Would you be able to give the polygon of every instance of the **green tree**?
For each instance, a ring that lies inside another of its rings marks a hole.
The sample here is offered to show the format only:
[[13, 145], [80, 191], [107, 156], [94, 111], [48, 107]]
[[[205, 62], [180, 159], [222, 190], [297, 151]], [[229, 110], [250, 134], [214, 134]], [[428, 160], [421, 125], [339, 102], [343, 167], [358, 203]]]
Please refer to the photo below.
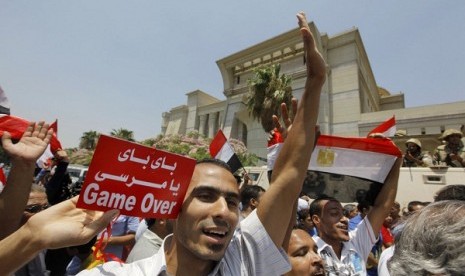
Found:
[[259, 121], [266, 132], [271, 131], [274, 127], [272, 119], [272, 115], [280, 115], [280, 106], [283, 102], [289, 105], [291, 103], [292, 95], [292, 89], [291, 85], [292, 79], [288, 76], [284, 74], [280, 75], [280, 64], [274, 64], [270, 66], [264, 66], [255, 68], [253, 77], [247, 81], [249, 90], [247, 95], [247, 99], [246, 103], [249, 113], [254, 119]]
[[80, 141], [79, 148], [84, 149], [94, 150], [96, 146], [98, 139], [99, 135], [100, 134], [95, 131], [91, 130], [90, 131], [84, 132], [80, 139]]
[[118, 129], [113, 129], [110, 134], [112, 136], [123, 139], [129, 141], [133, 142], [135, 141], [133, 131], [128, 130], [126, 129], [120, 128]]

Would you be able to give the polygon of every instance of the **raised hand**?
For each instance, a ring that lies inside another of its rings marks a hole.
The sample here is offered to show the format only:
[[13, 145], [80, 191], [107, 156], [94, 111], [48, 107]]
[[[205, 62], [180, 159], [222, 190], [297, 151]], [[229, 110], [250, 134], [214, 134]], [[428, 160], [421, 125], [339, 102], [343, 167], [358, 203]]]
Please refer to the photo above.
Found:
[[78, 196], [56, 205], [32, 216], [24, 226], [32, 236], [36, 237], [41, 248], [47, 248], [51, 249], [83, 244], [87, 242], [101, 231], [110, 223], [112, 219], [118, 215], [118, 210], [112, 210], [104, 212], [82, 209], [76, 207]]
[[284, 103], [281, 104], [281, 110], [282, 120], [284, 124], [284, 127], [281, 123], [277, 115], [273, 115], [273, 117], [272, 117], [275, 127], [276, 130], [281, 133], [281, 134], [284, 140], [285, 138], [286, 140], [287, 134], [290, 130], [291, 129], [293, 120], [297, 110], [298, 100], [292, 97], [291, 104], [292, 111], [292, 115], [293, 116], [289, 115], [289, 111], [287, 105]]
[[31, 164], [35, 163], [38, 158], [42, 155], [46, 148], [49, 143], [53, 133], [53, 129], [49, 129], [49, 125], [42, 122], [37, 123], [31, 122], [21, 138], [18, 143], [14, 144], [12, 142], [10, 133], [5, 131], [2, 137], [2, 144], [5, 151], [10, 157], [13, 163], [20, 162], [25, 162]]
[[297, 13], [298, 22], [304, 43], [306, 66], [307, 64], [307, 80], [316, 80], [324, 82], [326, 78], [326, 64], [322, 56], [318, 50], [315, 40], [311, 32], [306, 19], [305, 13], [301, 12]]

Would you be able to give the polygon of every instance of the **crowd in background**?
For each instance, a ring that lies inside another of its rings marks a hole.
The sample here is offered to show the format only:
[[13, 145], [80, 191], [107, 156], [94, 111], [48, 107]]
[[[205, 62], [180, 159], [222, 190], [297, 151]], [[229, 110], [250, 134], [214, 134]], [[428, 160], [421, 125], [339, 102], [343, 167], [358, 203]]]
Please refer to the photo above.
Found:
[[[49, 144], [53, 131], [44, 123], [30, 123], [20, 140], [14, 144], [6, 131], [2, 137], [2, 147], [10, 157], [12, 165], [5, 187], [0, 196], [0, 275], [163, 275], [443, 275], [465, 275], [465, 185], [447, 185], [434, 196], [434, 202], [417, 202], [414, 195], [407, 207], [395, 202], [402, 163], [421, 166], [429, 161], [416, 155], [421, 149], [421, 143], [411, 140], [407, 142], [408, 152], [401, 158], [396, 158], [392, 167], [374, 201], [343, 205], [338, 199], [323, 194], [313, 199], [301, 193], [311, 154], [315, 145], [316, 127], [320, 94], [326, 79], [326, 64], [316, 45], [304, 14], [299, 12], [297, 16], [304, 45], [304, 52], [307, 69], [307, 80], [299, 106], [296, 100], [292, 101], [292, 114], [282, 105], [282, 121], [275, 115], [273, 120], [285, 140], [270, 177], [270, 187], [266, 190], [248, 182], [239, 189], [238, 180], [225, 162], [214, 159], [200, 161], [196, 165], [180, 212], [175, 220], [128, 217], [119, 214], [117, 210], [99, 212], [76, 208], [76, 192], [66, 172], [69, 161], [64, 151], [57, 151], [49, 171], [37, 171], [33, 178], [37, 160]], [[441, 165], [464, 167], [462, 134], [455, 130], [447, 130], [442, 137], [446, 143], [438, 148], [431, 159]], [[109, 234], [107, 227], [110, 221], [114, 222]]]

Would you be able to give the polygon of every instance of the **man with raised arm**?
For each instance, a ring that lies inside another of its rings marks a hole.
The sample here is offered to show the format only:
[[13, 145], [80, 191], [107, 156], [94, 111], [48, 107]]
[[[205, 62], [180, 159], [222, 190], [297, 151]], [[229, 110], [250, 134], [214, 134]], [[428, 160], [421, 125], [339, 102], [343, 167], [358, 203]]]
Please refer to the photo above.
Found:
[[48, 125], [43, 122], [36, 123], [31, 122], [19, 141], [14, 144], [11, 139], [11, 134], [5, 131], [2, 136], [2, 147], [11, 159], [12, 167], [7, 180], [7, 184], [0, 195], [0, 240], [4, 238], [19, 228], [24, 209], [27, 203], [32, 184], [37, 160], [44, 152], [51, 138], [53, 131]]
[[386, 217], [389, 213], [396, 197], [400, 167], [402, 163], [402, 159], [398, 157], [389, 174], [386, 178], [384, 184], [375, 200], [374, 205], [353, 231], [349, 231], [348, 218], [343, 215], [343, 207], [339, 201], [330, 197], [321, 197], [316, 199], [311, 203], [310, 210], [311, 215], [318, 232], [318, 237], [314, 237], [318, 248], [318, 252], [325, 262], [325, 268], [327, 275], [342, 275], [346, 276], [351, 275], [367, 275], [366, 268], [366, 262], [369, 254], [379, 235], [381, 227]]
[[326, 78], [326, 66], [308, 26], [304, 13], [298, 13], [297, 18], [304, 43], [307, 66], [307, 79], [304, 91], [292, 125], [275, 165], [270, 187], [261, 199], [260, 205], [246, 218], [240, 223], [239, 229], [235, 231], [239, 218], [239, 191], [236, 180], [227, 165], [218, 160], [201, 161], [196, 166], [172, 235], [166, 237], [158, 253], [150, 258], [123, 265], [115, 262], [108, 263], [89, 271], [83, 271], [80, 275], [281, 275], [291, 269], [285, 252], [281, 247], [285, 238], [288, 225], [281, 222], [291, 220], [295, 201], [301, 190], [314, 143], [315, 129], [321, 90]]

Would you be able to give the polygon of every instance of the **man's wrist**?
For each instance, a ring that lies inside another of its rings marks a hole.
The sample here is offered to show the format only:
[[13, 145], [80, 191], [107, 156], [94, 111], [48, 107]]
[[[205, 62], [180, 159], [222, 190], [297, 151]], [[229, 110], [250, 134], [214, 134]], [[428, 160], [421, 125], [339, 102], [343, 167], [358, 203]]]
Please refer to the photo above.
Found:
[[30, 170], [34, 171], [36, 165], [35, 161], [30, 161], [22, 159], [11, 159], [12, 170], [15, 168], [22, 170]]

